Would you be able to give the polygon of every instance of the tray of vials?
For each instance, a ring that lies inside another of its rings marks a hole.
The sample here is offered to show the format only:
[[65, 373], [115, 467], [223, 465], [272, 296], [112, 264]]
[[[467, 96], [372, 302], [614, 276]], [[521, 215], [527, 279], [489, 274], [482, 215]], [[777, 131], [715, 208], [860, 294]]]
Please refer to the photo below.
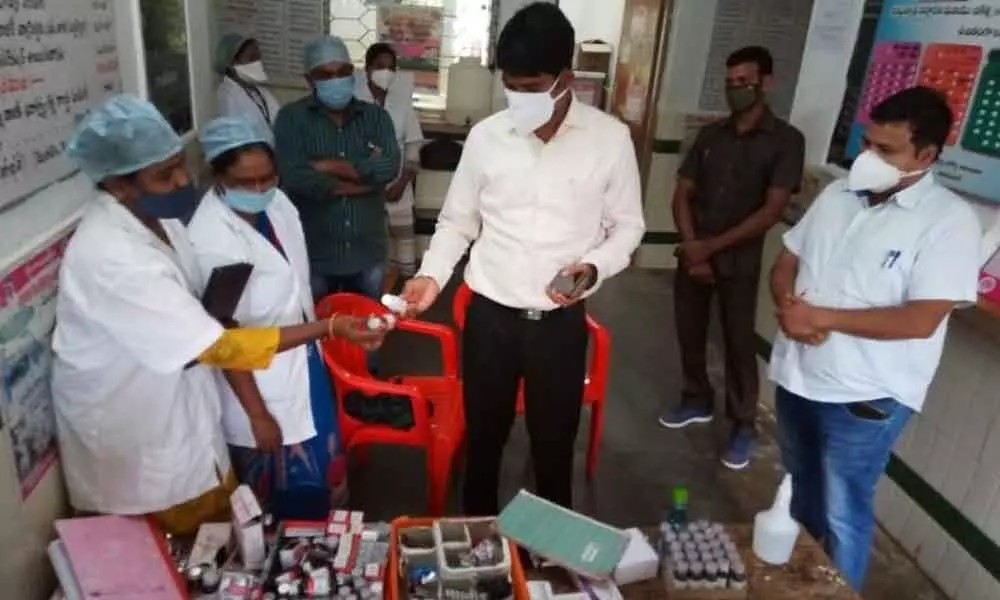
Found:
[[679, 525], [664, 523], [661, 527], [661, 576], [667, 591], [667, 597], [673, 600], [745, 600], [747, 596], [748, 580], [747, 571], [740, 552], [722, 524], [705, 521], [697, 521]]

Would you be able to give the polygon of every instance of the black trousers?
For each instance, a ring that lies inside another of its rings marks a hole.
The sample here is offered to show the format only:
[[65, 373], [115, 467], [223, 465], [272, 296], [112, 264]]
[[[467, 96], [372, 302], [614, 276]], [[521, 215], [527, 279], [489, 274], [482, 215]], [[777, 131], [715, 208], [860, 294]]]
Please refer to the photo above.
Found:
[[498, 488], [502, 455], [514, 418], [519, 380], [524, 380], [526, 422], [538, 496], [571, 508], [574, 448], [580, 415], [586, 364], [588, 338], [585, 319], [585, 309], [582, 303], [547, 314], [539, 320], [528, 320], [519, 311], [502, 306], [476, 293], [469, 304], [463, 338], [463, 389], [467, 426], [467, 452], [463, 495], [464, 511], [466, 515], [487, 516], [498, 514]]
[[759, 379], [756, 352], [756, 311], [759, 280], [759, 271], [717, 278], [713, 284], [691, 278], [683, 268], [677, 268], [674, 285], [675, 301], [675, 323], [680, 349], [683, 377], [682, 397], [685, 405], [712, 409], [714, 405], [714, 392], [708, 378], [706, 353], [712, 296], [717, 294], [724, 340], [725, 386], [726, 414], [735, 429], [754, 429], [759, 395]]

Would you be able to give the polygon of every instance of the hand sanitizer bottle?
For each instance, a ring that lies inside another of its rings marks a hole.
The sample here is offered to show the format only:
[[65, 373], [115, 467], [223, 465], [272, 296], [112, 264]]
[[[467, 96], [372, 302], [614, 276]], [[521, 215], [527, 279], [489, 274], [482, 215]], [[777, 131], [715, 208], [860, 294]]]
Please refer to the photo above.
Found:
[[668, 521], [674, 529], [678, 531], [688, 523], [688, 491], [686, 487], [682, 486], [678, 486], [673, 489], [673, 506], [668, 515]]
[[790, 515], [790, 505], [792, 493], [792, 481], [791, 476], [786, 474], [778, 489], [773, 506], [768, 510], [758, 513], [755, 518], [753, 533], [753, 551], [762, 561], [774, 565], [783, 565], [790, 560], [799, 532], [799, 525]]

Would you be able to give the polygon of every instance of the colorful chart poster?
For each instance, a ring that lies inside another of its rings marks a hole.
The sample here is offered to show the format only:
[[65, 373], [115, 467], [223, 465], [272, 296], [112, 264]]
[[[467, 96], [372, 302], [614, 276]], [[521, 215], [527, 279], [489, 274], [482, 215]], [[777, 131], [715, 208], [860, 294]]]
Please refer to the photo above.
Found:
[[27, 498], [57, 458], [55, 421], [50, 386], [50, 377], [52, 361], [51, 336], [55, 323], [55, 304], [59, 265], [69, 238], [66, 233], [0, 277], [0, 372], [2, 379], [3, 420], [9, 434], [21, 490], [22, 499]]
[[960, 192], [993, 202], [1000, 202], [1000, 0], [970, 2], [958, 1], [919, 2], [914, 0], [886, 0], [883, 6], [860, 100], [847, 144], [846, 157], [853, 158], [859, 154], [870, 111], [882, 100], [903, 89], [918, 85], [932, 87], [946, 95], [955, 120], [936, 171], [941, 182]]
[[442, 8], [427, 6], [381, 6], [378, 11], [378, 21], [377, 28], [379, 41], [391, 44], [398, 56], [399, 69], [438, 72], [442, 45], [443, 13]]

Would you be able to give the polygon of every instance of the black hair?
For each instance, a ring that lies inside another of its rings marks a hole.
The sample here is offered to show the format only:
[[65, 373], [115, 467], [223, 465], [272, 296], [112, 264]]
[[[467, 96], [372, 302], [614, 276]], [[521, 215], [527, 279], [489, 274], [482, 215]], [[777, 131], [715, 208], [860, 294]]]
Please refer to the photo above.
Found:
[[262, 142], [255, 142], [228, 150], [219, 155], [209, 162], [214, 174], [218, 176], [224, 175], [230, 168], [234, 166], [245, 153], [250, 151], [259, 150], [265, 152], [272, 161], [276, 161], [274, 151], [269, 144]]
[[505, 25], [497, 41], [495, 66], [507, 74], [515, 76], [534, 76], [544, 74], [556, 76], [572, 67], [575, 44], [575, 31], [565, 15], [555, 4], [548, 2], [534, 2], [517, 11]]
[[945, 98], [940, 92], [928, 87], [919, 86], [905, 89], [889, 97], [877, 105], [870, 113], [870, 120], [876, 124], [905, 123], [910, 127], [911, 141], [917, 150], [930, 146], [936, 147], [938, 155], [944, 146], [953, 124], [953, 115]]
[[773, 58], [770, 52], [767, 48], [760, 46], [747, 46], [734, 51], [727, 57], [726, 64], [727, 69], [738, 65], [751, 63], [757, 65], [759, 76], [768, 76], [773, 74]]
[[378, 42], [369, 46], [365, 54], [365, 67], [368, 68], [376, 61], [378, 57], [384, 54], [389, 54], [392, 58], [392, 64], [394, 69], [397, 65], [398, 58], [396, 52], [390, 44], [383, 42]]

